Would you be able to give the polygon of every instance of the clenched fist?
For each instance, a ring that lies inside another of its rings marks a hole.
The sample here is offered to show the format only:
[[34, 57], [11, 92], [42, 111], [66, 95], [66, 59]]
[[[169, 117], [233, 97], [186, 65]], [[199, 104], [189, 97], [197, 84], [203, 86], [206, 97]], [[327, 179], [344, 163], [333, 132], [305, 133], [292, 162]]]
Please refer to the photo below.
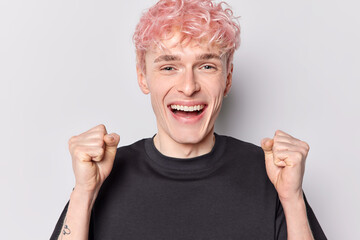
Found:
[[265, 157], [265, 162], [267, 174], [270, 180], [273, 184], [278, 193], [280, 200], [293, 200], [291, 199], [302, 197], [302, 184], [305, 167], [305, 161], [309, 150], [309, 146], [307, 143], [293, 137], [282, 131], [279, 130], [275, 132], [273, 139], [265, 138], [261, 141], [261, 146], [264, 151]]
[[69, 150], [72, 157], [72, 165], [76, 180], [75, 189], [79, 191], [95, 195], [97, 194], [102, 184], [111, 172], [120, 137], [114, 133], [108, 134], [104, 125], [101, 124], [79, 135], [71, 137], [69, 140]]

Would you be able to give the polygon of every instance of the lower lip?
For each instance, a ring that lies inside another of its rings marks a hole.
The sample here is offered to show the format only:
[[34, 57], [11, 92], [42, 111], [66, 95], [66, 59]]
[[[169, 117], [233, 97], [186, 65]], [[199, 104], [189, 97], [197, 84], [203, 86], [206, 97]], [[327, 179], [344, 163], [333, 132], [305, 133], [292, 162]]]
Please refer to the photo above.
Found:
[[205, 106], [200, 114], [194, 116], [188, 117], [182, 117], [177, 115], [172, 111], [170, 107], [168, 107], [169, 110], [173, 117], [178, 121], [182, 123], [189, 124], [193, 124], [201, 120], [202, 117], [204, 116], [207, 106]]

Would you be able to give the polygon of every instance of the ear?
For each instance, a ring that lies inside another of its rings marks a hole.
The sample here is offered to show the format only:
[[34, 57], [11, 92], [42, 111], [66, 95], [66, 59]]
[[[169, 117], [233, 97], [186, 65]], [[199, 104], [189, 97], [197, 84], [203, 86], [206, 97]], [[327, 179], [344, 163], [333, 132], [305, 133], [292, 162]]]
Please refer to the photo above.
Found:
[[136, 65], [137, 78], [139, 86], [141, 90], [144, 94], [148, 94], [150, 92], [148, 86], [146, 79], [145, 73], [142, 72], [144, 71], [142, 71], [140, 66], [138, 65]]
[[231, 63], [229, 67], [229, 69], [227, 73], [226, 84], [226, 86], [224, 92], [224, 96], [228, 96], [226, 95], [228, 94], [230, 90], [232, 85], [232, 81], [233, 67], [233, 63]]

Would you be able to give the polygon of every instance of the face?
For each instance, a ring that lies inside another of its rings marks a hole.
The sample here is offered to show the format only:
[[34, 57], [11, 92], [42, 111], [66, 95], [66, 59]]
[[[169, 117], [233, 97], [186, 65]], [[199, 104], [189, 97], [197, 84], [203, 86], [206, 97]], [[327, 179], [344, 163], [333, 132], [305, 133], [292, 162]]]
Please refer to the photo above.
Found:
[[191, 42], [185, 45], [179, 44], [180, 35], [176, 35], [171, 39], [162, 42], [167, 47], [165, 51], [157, 47], [154, 47], [146, 53], [145, 59], [146, 65], [146, 74], [142, 73], [139, 67], [137, 70], [139, 86], [145, 94], [150, 93], [152, 106], [157, 120], [158, 134], [161, 136], [182, 144], [196, 144], [201, 142], [208, 136], [212, 135], [216, 118], [219, 114], [223, 98], [231, 88], [232, 68], [227, 70], [226, 55], [220, 56], [220, 50], [216, 47], [210, 47], [205, 44]]

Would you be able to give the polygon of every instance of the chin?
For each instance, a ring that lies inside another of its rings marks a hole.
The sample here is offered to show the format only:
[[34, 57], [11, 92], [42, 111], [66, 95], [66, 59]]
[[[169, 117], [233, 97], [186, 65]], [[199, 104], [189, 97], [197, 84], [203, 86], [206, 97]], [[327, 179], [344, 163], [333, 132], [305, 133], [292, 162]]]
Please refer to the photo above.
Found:
[[212, 133], [211, 129], [210, 131], [203, 132], [205, 131], [198, 131], [191, 129], [187, 129], [181, 128], [174, 131], [172, 131], [171, 136], [175, 141], [181, 144], [196, 144], [200, 143], [205, 140], [208, 135]]

